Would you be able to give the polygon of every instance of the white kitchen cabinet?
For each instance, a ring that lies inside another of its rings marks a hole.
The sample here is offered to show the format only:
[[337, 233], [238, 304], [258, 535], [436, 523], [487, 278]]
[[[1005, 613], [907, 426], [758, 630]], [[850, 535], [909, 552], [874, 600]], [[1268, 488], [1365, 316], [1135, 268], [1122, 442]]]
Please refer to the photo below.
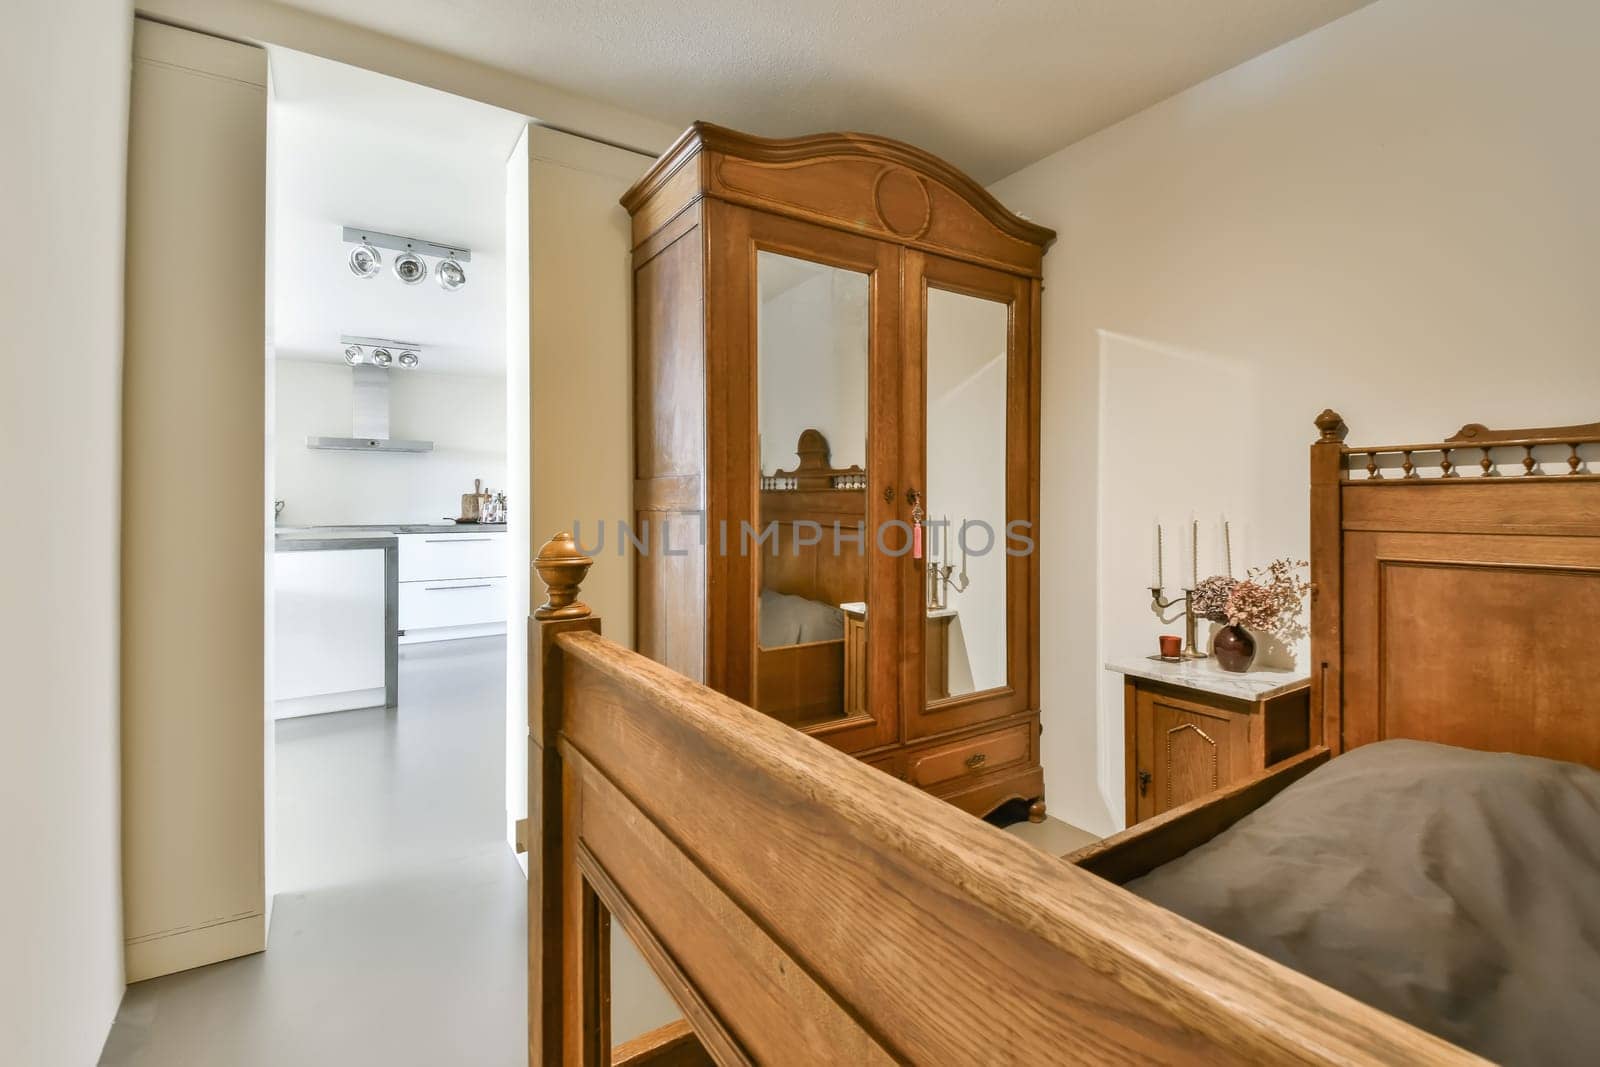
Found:
[[410, 534], [399, 536], [399, 622], [402, 644], [505, 633], [507, 604], [507, 546], [504, 532], [465, 531]]
[[399, 537], [400, 565], [400, 579], [402, 583], [426, 580], [493, 577], [502, 578], [507, 575], [505, 534], [501, 532], [452, 534], [442, 533], [403, 534]]
[[385, 552], [380, 549], [277, 552], [274, 561], [274, 718], [385, 705]]
[[406, 632], [445, 627], [476, 626], [497, 623], [503, 625], [506, 600], [506, 578], [440, 579], [402, 583], [400, 588], [399, 627]]

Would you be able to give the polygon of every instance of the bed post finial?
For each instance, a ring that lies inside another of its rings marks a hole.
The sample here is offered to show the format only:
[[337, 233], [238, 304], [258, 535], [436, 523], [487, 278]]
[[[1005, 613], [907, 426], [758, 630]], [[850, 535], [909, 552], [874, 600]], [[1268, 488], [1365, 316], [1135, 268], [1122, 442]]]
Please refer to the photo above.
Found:
[[547, 600], [533, 611], [534, 618], [542, 620], [573, 619], [590, 617], [591, 612], [588, 605], [576, 599], [582, 582], [594, 560], [578, 548], [570, 533], [562, 531], [543, 543], [532, 564], [547, 589]]
[[1339, 413], [1329, 408], [1324, 410], [1315, 418], [1315, 423], [1321, 434], [1321, 440], [1325, 442], [1341, 442], [1345, 439], [1348, 429]]

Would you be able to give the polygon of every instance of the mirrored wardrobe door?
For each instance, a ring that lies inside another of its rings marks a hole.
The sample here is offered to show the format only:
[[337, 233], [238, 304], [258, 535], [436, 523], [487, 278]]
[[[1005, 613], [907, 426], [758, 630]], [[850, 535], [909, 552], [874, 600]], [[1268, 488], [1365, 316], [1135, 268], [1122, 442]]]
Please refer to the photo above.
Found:
[[929, 286], [926, 304], [926, 489], [929, 529], [926, 575], [926, 701], [931, 702], [1004, 687], [1008, 684], [1007, 639], [1006, 475], [1008, 335], [1009, 304]]
[[862, 674], [868, 597], [866, 546], [867, 425], [870, 337], [870, 275], [765, 249], [756, 255], [757, 327], [757, 415], [760, 480], [758, 518], [757, 685], [755, 707], [793, 726], [806, 729], [866, 714]]
[[749, 210], [724, 209], [736, 213], [735, 243], [722, 266], [742, 270], [743, 316], [719, 327], [748, 335], [752, 346], [740, 377], [749, 387], [746, 420], [728, 430], [727, 440], [748, 440], [749, 447], [721, 460], [749, 489], [748, 502], [729, 502], [749, 526], [730, 528], [722, 581], [729, 598], [730, 644], [740, 640], [748, 665], [747, 704], [847, 751], [863, 751], [899, 740], [900, 559], [881, 553], [875, 533], [899, 500], [884, 493], [898, 484], [898, 440], [892, 415], [900, 409], [900, 252], [895, 246]]
[[921, 470], [927, 553], [919, 569], [920, 588], [906, 612], [920, 614], [920, 624], [908, 621], [907, 644], [920, 654], [923, 672], [905, 692], [917, 690], [909, 733], [914, 737], [1029, 710], [1034, 570], [1032, 529], [1035, 519], [1033, 388], [1032, 284], [1027, 279], [911, 252], [907, 271], [908, 381], [907, 419], [921, 434], [906, 443], [912, 469]]

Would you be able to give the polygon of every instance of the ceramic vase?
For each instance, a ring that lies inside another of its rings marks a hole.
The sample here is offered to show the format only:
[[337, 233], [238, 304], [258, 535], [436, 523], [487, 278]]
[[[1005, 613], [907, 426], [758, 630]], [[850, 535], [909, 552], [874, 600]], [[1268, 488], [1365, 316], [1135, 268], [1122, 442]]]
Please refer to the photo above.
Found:
[[1229, 624], [1223, 627], [1216, 632], [1213, 642], [1213, 652], [1221, 669], [1232, 672], [1241, 673], [1248, 671], [1252, 663], [1256, 648], [1255, 639], [1241, 626]]

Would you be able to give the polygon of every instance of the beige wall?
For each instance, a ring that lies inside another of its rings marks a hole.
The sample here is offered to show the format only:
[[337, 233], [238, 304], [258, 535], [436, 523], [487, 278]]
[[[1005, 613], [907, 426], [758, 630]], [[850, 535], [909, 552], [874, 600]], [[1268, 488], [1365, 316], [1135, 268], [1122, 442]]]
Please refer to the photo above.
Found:
[[504, 108], [554, 128], [580, 132], [595, 139], [652, 153], [663, 151], [682, 129], [516, 74], [272, 0], [136, 0], [137, 12], [159, 20], [239, 40], [290, 48]]
[[264, 841], [264, 565], [269, 525], [263, 456], [266, 427], [265, 297], [266, 57], [262, 50], [139, 20], [136, 31], [129, 141], [127, 299], [123, 418], [123, 874], [127, 977], [133, 981], [261, 949], [265, 941]]
[[[631, 648], [633, 637], [633, 560], [617, 555], [615, 520], [630, 516], [633, 489], [630, 222], [617, 200], [651, 162], [651, 158], [531, 125], [513, 150], [507, 165], [507, 393], [512, 499], [532, 501], [529, 509], [512, 509], [508, 531], [513, 559], [529, 561], [546, 538], [581, 519], [585, 540], [592, 546], [596, 520], [605, 519], [607, 542], [584, 583], [582, 597], [600, 617], [607, 637]], [[620, 1043], [681, 1015], [619, 927], [612, 925], [613, 1037]], [[523, 656], [510, 655], [507, 682], [507, 829], [527, 814], [527, 664]], [[512, 567], [507, 648], [526, 648], [528, 614], [544, 592], [526, 564]]]
[[[540, 127], [530, 127], [513, 151], [507, 171], [508, 225], [508, 391], [512, 501], [530, 501], [530, 508], [513, 508], [508, 529], [513, 559], [529, 561], [546, 538], [581, 521], [584, 540], [592, 547], [597, 520], [605, 519], [607, 542], [584, 584], [583, 598], [602, 619], [606, 635], [622, 644], [633, 644], [632, 559], [617, 556], [615, 520], [632, 514], [631, 288], [629, 219], [617, 200], [652, 161], [647, 157]], [[508, 657], [508, 816], [512, 821], [526, 814], [526, 665], [521, 656]], [[544, 596], [528, 565], [512, 566], [508, 648], [525, 648], [527, 611]], [[523, 425], [531, 437], [519, 438]]]
[[[1553, 0], [1531, 7], [1488, 0], [1382, 0], [1045, 159], [994, 187], [1002, 201], [1061, 232], [1046, 262], [1044, 317], [1043, 656], [1044, 756], [1051, 813], [1102, 832], [1121, 823], [1121, 732], [1117, 680], [1099, 669], [1106, 654], [1147, 648], [1161, 627], [1146, 615], [1151, 517], [1229, 514], [1246, 529], [1249, 563], [1307, 551], [1306, 452], [1316, 411], [1332, 405], [1348, 418], [1354, 443], [1436, 439], [1470, 420], [1515, 427], [1592, 421], [1600, 401], [1600, 150], [1592, 110], [1600, 94], [1600, 7], [1585, 0]], [[1200, 383], [1235, 383], [1199, 394]]]
[[0, 479], [9, 500], [0, 532], [0, 730], [0, 852], [6, 868], [0, 879], [0, 1031], [4, 1061], [51, 1067], [95, 1062], [122, 993], [118, 839], [118, 504], [122, 322], [122, 246], [130, 19], [128, 3], [61, 0], [55, 3], [7, 6], [0, 70], [0, 221], [9, 248], [0, 265]]

